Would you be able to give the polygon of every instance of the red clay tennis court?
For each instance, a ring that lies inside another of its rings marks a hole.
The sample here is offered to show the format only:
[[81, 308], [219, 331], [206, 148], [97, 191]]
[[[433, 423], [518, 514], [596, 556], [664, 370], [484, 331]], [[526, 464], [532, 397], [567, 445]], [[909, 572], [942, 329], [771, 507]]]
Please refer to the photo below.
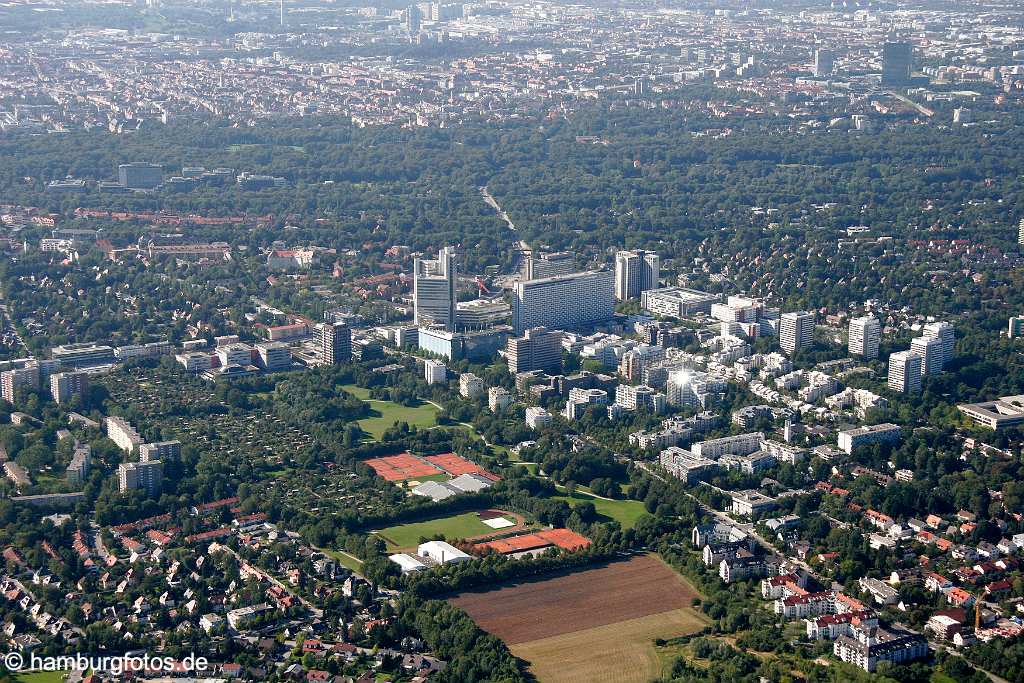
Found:
[[370, 459], [365, 461], [377, 474], [388, 481], [401, 481], [418, 477], [433, 476], [441, 473], [440, 469], [409, 453], [401, 454]]
[[452, 453], [426, 456], [425, 460], [444, 470], [453, 476], [478, 473], [483, 471], [479, 465]]
[[562, 528], [554, 529], [489, 541], [477, 544], [473, 547], [481, 549], [490, 549], [502, 554], [509, 554], [538, 549], [553, 545], [569, 550], [574, 550], [589, 546], [592, 542], [585, 537], [570, 530]]

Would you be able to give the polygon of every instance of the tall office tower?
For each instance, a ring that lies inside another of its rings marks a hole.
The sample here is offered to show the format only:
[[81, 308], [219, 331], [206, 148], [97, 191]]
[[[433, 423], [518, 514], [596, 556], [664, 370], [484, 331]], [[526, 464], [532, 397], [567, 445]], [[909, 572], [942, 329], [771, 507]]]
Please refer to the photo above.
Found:
[[526, 371], [537, 370], [559, 372], [562, 367], [562, 333], [555, 331], [549, 331], [542, 327], [527, 329], [522, 337], [510, 338], [507, 343], [506, 353], [509, 370], [513, 374]]
[[417, 258], [414, 263], [414, 300], [415, 324], [420, 325], [435, 324], [443, 326], [446, 331], [456, 331], [456, 290], [457, 274], [454, 262], [454, 251], [452, 247], [441, 248], [437, 260]]
[[942, 340], [932, 337], [920, 337], [912, 340], [910, 350], [918, 355], [922, 357], [922, 375], [930, 375], [942, 373], [944, 353]]
[[319, 323], [314, 330], [314, 343], [321, 355], [324, 364], [334, 365], [351, 362], [352, 352], [352, 346], [351, 329], [343, 323]]
[[89, 375], [84, 372], [63, 372], [51, 375], [49, 387], [53, 399], [56, 403], [61, 404], [68, 402], [74, 397], [83, 397], [89, 386]]
[[284, 0], [280, 0], [279, 7], [279, 18], [280, 26], [283, 27], [285, 26], [285, 17]]
[[40, 368], [37, 361], [29, 361], [24, 367], [11, 369], [0, 373], [0, 397], [13, 404], [20, 389], [38, 389], [40, 385]]
[[119, 184], [123, 187], [131, 189], [152, 189], [163, 183], [163, 169], [162, 165], [142, 162], [134, 162], [119, 165], [118, 172]]
[[162, 488], [163, 466], [161, 461], [120, 463], [118, 471], [119, 477], [119, 489], [122, 493], [136, 489], [144, 490], [151, 496], [159, 492]]
[[881, 84], [895, 86], [908, 85], [911, 81], [911, 76], [913, 68], [913, 47], [911, 43], [905, 42], [893, 42], [884, 44], [882, 52], [882, 71]]
[[1018, 242], [1020, 245], [1024, 245], [1024, 218], [1022, 218], [1019, 223], [1018, 228]]
[[942, 344], [942, 367], [944, 368], [953, 359], [955, 343], [955, 329], [950, 323], [943, 321], [926, 324], [923, 329], [922, 336], [939, 339]]
[[615, 262], [615, 298], [622, 301], [638, 297], [645, 291], [657, 288], [660, 275], [660, 259], [657, 254], [641, 250], [617, 252]]
[[851, 355], [858, 355], [868, 359], [878, 358], [881, 328], [879, 321], [871, 315], [851, 320], [848, 332], [848, 350]]
[[813, 335], [815, 324], [815, 315], [810, 312], [790, 312], [782, 315], [780, 319], [780, 345], [783, 351], [790, 355], [809, 348], [813, 345]]
[[513, 326], [515, 333], [521, 335], [528, 329], [541, 326], [551, 329], [563, 330], [574, 329], [611, 320], [614, 314], [615, 295], [614, 286], [614, 274], [609, 271], [590, 271], [567, 275], [523, 281], [515, 284], [513, 290]]
[[418, 6], [412, 5], [407, 8], [405, 12], [405, 26], [408, 33], [412, 35], [418, 34], [420, 30], [422, 21], [422, 13]]
[[813, 75], [817, 78], [822, 78], [831, 75], [834, 69], [834, 54], [829, 50], [819, 48], [815, 50], [814, 59]]
[[543, 253], [526, 259], [523, 275], [525, 280], [529, 280], [571, 274], [578, 271], [575, 264], [575, 252], [555, 252], [553, 253]]
[[890, 354], [888, 369], [888, 388], [893, 391], [901, 393], [915, 393], [921, 390], [922, 368], [922, 356], [910, 351], [903, 351]]

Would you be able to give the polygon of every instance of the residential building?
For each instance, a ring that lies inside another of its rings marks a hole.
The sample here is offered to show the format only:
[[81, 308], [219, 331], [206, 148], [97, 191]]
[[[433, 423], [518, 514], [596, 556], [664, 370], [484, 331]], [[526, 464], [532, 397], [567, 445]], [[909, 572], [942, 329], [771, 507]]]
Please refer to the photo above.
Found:
[[252, 365], [253, 348], [246, 344], [238, 342], [234, 342], [217, 348], [216, 351], [221, 367], [225, 368], [229, 366], [245, 366]]
[[615, 298], [622, 301], [639, 297], [643, 292], [658, 288], [660, 273], [660, 257], [656, 253], [639, 250], [633, 251], [618, 251], [615, 257]]
[[646, 385], [635, 386], [620, 384], [616, 389], [615, 404], [628, 411], [643, 410], [655, 413], [663, 412], [666, 404], [665, 395]]
[[925, 657], [928, 653], [928, 643], [922, 635], [906, 631], [887, 630], [880, 627], [863, 625], [852, 629], [852, 634], [838, 636], [834, 643], [833, 652], [836, 657], [845, 662], [851, 663], [870, 673], [874, 672], [880, 662], [885, 661], [897, 664]]
[[160, 492], [162, 487], [163, 465], [161, 461], [157, 461], [123, 463], [119, 465], [118, 473], [119, 477], [119, 490], [123, 493], [132, 490], [141, 489], [151, 496]]
[[490, 411], [496, 413], [506, 410], [512, 403], [513, 399], [512, 394], [502, 387], [491, 387], [488, 391], [488, 404]]
[[71, 367], [101, 365], [113, 363], [115, 359], [114, 350], [111, 346], [88, 343], [77, 343], [57, 346], [51, 348], [51, 358], [60, 361], [63, 366]]
[[456, 301], [457, 271], [454, 260], [455, 256], [454, 247], [444, 247], [439, 251], [438, 258], [434, 260], [419, 258], [415, 259], [413, 277], [414, 323], [421, 326], [430, 324], [438, 325], [451, 332], [456, 330]]
[[941, 342], [942, 355], [941, 362], [943, 368], [953, 360], [955, 349], [955, 329], [952, 324], [942, 321], [925, 324], [922, 330], [922, 336], [937, 339]]
[[522, 336], [510, 338], [507, 343], [506, 358], [510, 372], [514, 374], [535, 370], [541, 370], [547, 372], [559, 372], [562, 367], [562, 333], [557, 331], [549, 331], [542, 327], [527, 329]]
[[764, 434], [760, 432], [751, 432], [742, 434], [703, 441], [693, 445], [691, 449], [696, 456], [718, 459], [724, 455], [746, 455], [759, 450], [764, 439]]
[[810, 312], [790, 312], [782, 314], [780, 321], [780, 346], [785, 353], [791, 355], [810, 348], [813, 344], [813, 336], [815, 324], [815, 315]]
[[901, 441], [902, 433], [900, 426], [888, 423], [874, 425], [866, 426], [840, 431], [838, 435], [838, 447], [846, 453], [850, 454], [859, 447], [875, 443], [891, 443]]
[[711, 294], [692, 289], [681, 287], [664, 287], [666, 288], [651, 289], [641, 293], [641, 305], [643, 309], [654, 315], [677, 318], [685, 318], [694, 316], [700, 313], [710, 314], [713, 306], [721, 298], [716, 294]]
[[181, 450], [181, 441], [173, 440], [147, 443], [139, 445], [139, 450], [140, 462], [150, 462], [158, 460], [172, 460], [170, 461], [180, 460]]
[[40, 371], [38, 363], [30, 360], [24, 367], [3, 371], [0, 375], [0, 394], [2, 398], [10, 403], [14, 403], [20, 390], [37, 390], [40, 385]]
[[848, 349], [850, 354], [862, 357], [866, 359], [874, 359], [878, 357], [881, 331], [879, 320], [872, 316], [866, 316], [851, 320], [848, 332]]
[[571, 252], [557, 252], [555, 253], [542, 253], [528, 257], [525, 263], [523, 280], [531, 280], [571, 274], [577, 272], [575, 261], [575, 254]]
[[76, 444], [70, 463], [67, 467], [65, 476], [68, 484], [74, 486], [82, 484], [87, 477], [91, 463], [91, 448], [86, 444]]
[[730, 509], [732, 513], [739, 516], [752, 517], [772, 509], [776, 506], [776, 500], [755, 490], [749, 490], [747, 491], [736, 491], [731, 494], [732, 500]]
[[[1024, 316], [1018, 317], [1010, 317], [1008, 325], [1008, 338], [1016, 338], [1024, 335]], [[1024, 226], [1024, 220], [1022, 220], [1022, 226]]]
[[436, 360], [429, 359], [424, 362], [424, 379], [428, 385], [447, 383], [447, 369], [444, 363]]
[[688, 484], [693, 483], [703, 477], [719, 470], [719, 464], [713, 460], [695, 454], [680, 447], [672, 446], [662, 451], [659, 455], [659, 462], [671, 476], [681, 480]]
[[921, 389], [923, 359], [920, 355], [912, 351], [893, 352], [889, 357], [888, 370], [888, 389], [900, 393], [918, 393]]
[[120, 448], [129, 454], [133, 453], [144, 441], [131, 424], [119, 416], [104, 417], [104, 425], [107, 436]]
[[830, 50], [820, 48], [815, 50], [814, 56], [813, 75], [817, 78], [823, 78], [832, 74], [834, 67], [834, 62], [835, 54]]
[[335, 365], [349, 363], [352, 357], [352, 338], [351, 329], [345, 323], [336, 322], [332, 323], [318, 323], [314, 329], [314, 343], [324, 365]]
[[547, 410], [541, 407], [532, 407], [526, 407], [525, 416], [526, 425], [532, 429], [537, 430], [545, 429], [551, 425], [553, 417]]
[[528, 329], [541, 326], [555, 330], [567, 330], [580, 328], [611, 320], [614, 313], [614, 273], [607, 271], [590, 271], [514, 283], [513, 292], [512, 320], [515, 333], [522, 334]]
[[594, 388], [590, 389], [580, 388], [572, 388], [569, 392], [564, 414], [567, 420], [572, 421], [580, 417], [591, 405], [607, 405], [609, 402], [608, 392], [606, 390]]
[[485, 386], [482, 379], [471, 373], [463, 373], [460, 377], [460, 395], [471, 400], [483, 394]]
[[922, 367], [921, 371], [923, 376], [939, 374], [942, 372], [944, 354], [943, 341], [934, 337], [920, 337], [912, 340], [910, 348], [911, 352], [916, 354], [922, 358]]

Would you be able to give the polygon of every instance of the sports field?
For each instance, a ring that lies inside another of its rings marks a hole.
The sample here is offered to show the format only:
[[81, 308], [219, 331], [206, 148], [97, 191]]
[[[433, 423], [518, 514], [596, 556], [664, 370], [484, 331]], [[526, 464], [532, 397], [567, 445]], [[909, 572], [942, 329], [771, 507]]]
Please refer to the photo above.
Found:
[[497, 533], [496, 530], [484, 524], [477, 512], [468, 512], [462, 514], [419, 522], [398, 525], [378, 530], [373, 532], [386, 541], [390, 550], [416, 548], [421, 537], [431, 537], [437, 534], [443, 534], [448, 541]]
[[571, 683], [587, 681], [648, 681], [660, 674], [660, 662], [653, 644], [654, 638], [670, 638], [697, 631], [706, 623], [704, 617], [691, 607], [691, 600], [699, 594], [682, 578], [655, 556], [643, 555], [596, 568], [520, 583], [488, 591], [463, 593], [451, 599], [453, 603], [467, 612], [481, 628], [503, 639], [515, 655], [527, 660], [538, 680]]

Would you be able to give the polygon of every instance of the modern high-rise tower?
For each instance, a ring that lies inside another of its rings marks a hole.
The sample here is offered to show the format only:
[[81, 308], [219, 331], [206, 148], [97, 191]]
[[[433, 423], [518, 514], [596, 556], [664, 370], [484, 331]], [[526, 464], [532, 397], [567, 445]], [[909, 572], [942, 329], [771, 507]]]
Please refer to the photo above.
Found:
[[861, 356], [867, 359], [873, 359], [878, 357], [880, 340], [880, 322], [871, 315], [851, 320], [848, 332], [848, 349], [850, 354]]
[[414, 263], [414, 322], [418, 325], [434, 324], [443, 326], [446, 331], [456, 331], [456, 280], [457, 274], [454, 262], [454, 251], [452, 247], [444, 247], [440, 251], [436, 260], [417, 258]]
[[645, 291], [657, 288], [660, 275], [660, 257], [656, 253], [639, 250], [617, 252], [615, 262], [615, 298], [622, 301], [638, 297]]
[[902, 351], [890, 354], [888, 369], [888, 388], [893, 391], [901, 393], [917, 393], [921, 388], [922, 370], [923, 360], [921, 356], [911, 351]]
[[886, 86], [899, 86], [908, 85], [911, 81], [911, 76], [913, 68], [913, 44], [906, 42], [892, 42], [884, 44], [882, 52], [882, 70], [881, 85]]
[[813, 345], [813, 335], [815, 324], [815, 315], [810, 312], [790, 312], [782, 315], [780, 319], [780, 346], [786, 353], [790, 355], [809, 348]]
[[832, 74], [834, 67], [834, 54], [829, 50], [820, 48], [815, 50], [814, 59], [813, 75], [817, 78], [823, 78]]

